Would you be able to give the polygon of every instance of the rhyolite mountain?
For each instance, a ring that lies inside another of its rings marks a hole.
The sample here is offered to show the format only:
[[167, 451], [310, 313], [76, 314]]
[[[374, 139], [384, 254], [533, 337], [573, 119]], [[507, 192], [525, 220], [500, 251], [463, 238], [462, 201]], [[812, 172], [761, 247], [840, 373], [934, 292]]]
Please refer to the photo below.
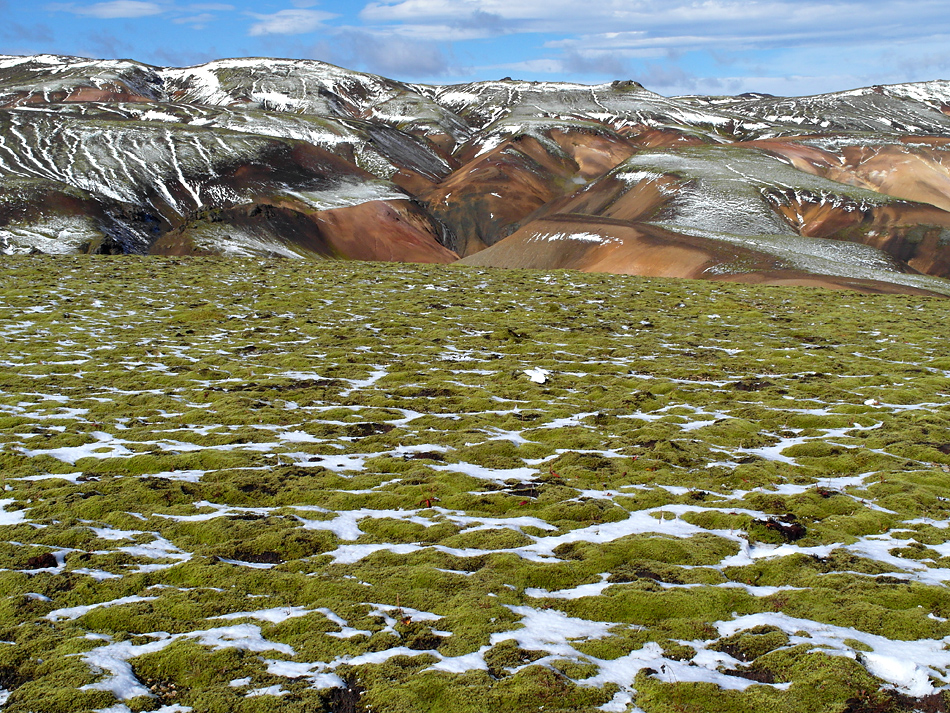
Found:
[[0, 57], [0, 249], [4, 252], [265, 255], [596, 271], [775, 284], [809, 284], [874, 292], [950, 293], [950, 134], [950, 81], [883, 86], [798, 99], [764, 95], [663, 97], [630, 80], [594, 86], [505, 79], [451, 86], [408, 84], [315, 61], [254, 58], [222, 60], [185, 68], [45, 55]]

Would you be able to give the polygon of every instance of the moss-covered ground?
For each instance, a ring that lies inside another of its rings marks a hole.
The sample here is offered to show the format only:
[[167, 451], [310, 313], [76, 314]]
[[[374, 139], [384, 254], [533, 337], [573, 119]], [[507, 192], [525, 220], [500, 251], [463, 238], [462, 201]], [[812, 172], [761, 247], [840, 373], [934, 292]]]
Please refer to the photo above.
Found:
[[873, 712], [945, 709], [950, 662], [950, 301], [936, 299], [585, 274], [296, 261], [23, 256], [0, 263], [0, 685], [4, 712], [161, 711], [447, 711], [682, 711]]

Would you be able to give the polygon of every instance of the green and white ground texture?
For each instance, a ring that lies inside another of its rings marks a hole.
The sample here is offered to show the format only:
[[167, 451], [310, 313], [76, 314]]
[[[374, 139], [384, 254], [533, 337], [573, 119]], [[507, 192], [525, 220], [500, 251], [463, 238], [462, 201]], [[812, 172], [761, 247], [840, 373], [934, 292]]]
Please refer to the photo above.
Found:
[[950, 300], [584, 274], [296, 261], [6, 257], [0, 268], [0, 469], [4, 490], [0, 517], [0, 678], [2, 711], [50, 713], [152, 711], [511, 711], [945, 711], [950, 662]]

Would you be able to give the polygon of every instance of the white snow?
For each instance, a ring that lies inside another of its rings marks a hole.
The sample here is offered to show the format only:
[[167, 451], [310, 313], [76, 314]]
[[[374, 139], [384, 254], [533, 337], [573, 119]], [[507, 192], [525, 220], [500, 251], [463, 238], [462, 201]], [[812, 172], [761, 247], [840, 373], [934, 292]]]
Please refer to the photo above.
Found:
[[589, 243], [601, 245], [612, 244], [621, 244], [622, 240], [618, 238], [599, 234], [582, 231], [583, 232], [563, 233], [536, 233], [528, 239], [528, 242], [535, 242], [539, 241], [546, 242], [573, 241]]
[[546, 383], [551, 372], [545, 369], [536, 366], [536, 368], [525, 370], [523, 373], [527, 375], [532, 382], [542, 384]]
[[0, 499], [0, 526], [7, 525], [14, 525], [27, 522], [26, 515], [26, 510], [7, 510], [8, 506], [12, 505], [17, 501], [11, 497], [7, 499]]
[[[902, 692], [914, 697], [929, 695], [935, 691], [931, 679], [950, 685], [950, 674], [946, 671], [950, 665], [950, 651], [947, 647], [950, 637], [940, 640], [929, 639], [902, 641], [869, 634], [853, 628], [836, 626], [788, 616], [780, 612], [742, 616], [715, 624], [721, 636], [727, 636], [760, 625], [769, 625], [779, 627], [789, 635], [790, 645], [807, 644], [818, 650], [857, 659], [874, 675], [889, 683]], [[844, 642], [849, 639], [857, 641], [873, 650], [870, 652], [856, 651]]]
[[238, 612], [211, 617], [213, 619], [221, 619], [230, 620], [246, 618], [250, 618], [274, 624], [278, 624], [289, 619], [305, 616], [315, 610], [310, 610], [303, 607], [277, 607], [275, 608], [243, 612]]
[[159, 597], [128, 596], [113, 600], [92, 604], [54, 610], [49, 613], [44, 617], [50, 621], [60, 621], [76, 619], [95, 609], [102, 607], [109, 607], [135, 603], [154, 601]]

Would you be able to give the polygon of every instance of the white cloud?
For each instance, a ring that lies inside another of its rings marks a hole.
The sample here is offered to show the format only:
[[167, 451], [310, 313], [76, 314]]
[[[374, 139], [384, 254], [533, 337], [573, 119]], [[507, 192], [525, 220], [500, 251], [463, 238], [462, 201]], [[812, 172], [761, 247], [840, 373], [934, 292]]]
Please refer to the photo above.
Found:
[[360, 15], [366, 32], [439, 42], [518, 36], [519, 40], [508, 40], [515, 64], [472, 68], [472, 72], [509, 68], [515, 72], [600, 81], [617, 77], [642, 79], [644, 84], [669, 92], [737, 91], [757, 90], [786, 95], [810, 87], [810, 93], [882, 83], [921, 80], [950, 67], [950, 17], [945, 0], [597, 0], [591, 3], [577, 0], [370, 0]]
[[565, 73], [564, 61], [557, 59], [545, 59], [534, 59], [517, 62], [494, 65], [480, 67], [476, 68], [481, 72], [489, 70], [502, 70], [507, 72], [522, 73], [532, 73], [551, 74], [555, 75]]
[[452, 42], [490, 38], [494, 34], [476, 27], [467, 27], [458, 25], [440, 24], [399, 24], [393, 25], [367, 27], [347, 27], [342, 29], [368, 32], [376, 36], [385, 37], [398, 37], [408, 40], [414, 40], [428, 42]]
[[248, 34], [252, 36], [304, 34], [314, 31], [320, 27], [323, 22], [337, 16], [331, 13], [305, 9], [287, 9], [268, 15], [248, 13], [253, 17], [260, 21], [251, 26]]
[[682, 43], [692, 36], [689, 46], [699, 49], [736, 41], [761, 47], [801, 45], [817, 41], [858, 41], [871, 35], [886, 39], [897, 37], [918, 37], [950, 29], [950, 18], [944, 0], [896, 0], [716, 0], [601, 0], [592, 3], [573, 0], [393, 0], [369, 3], [360, 14], [363, 22], [394, 28], [401, 33], [421, 35], [439, 26], [476, 29], [486, 37], [514, 33], [540, 33], [584, 35], [592, 42], [613, 39], [614, 46], [623, 46], [616, 39], [641, 34], [645, 38], [631, 46], [660, 45], [672, 39]]
[[158, 3], [141, 0], [111, 0], [107, 2], [101, 2], [84, 6], [78, 6], [72, 3], [66, 4], [51, 4], [46, 8], [53, 11], [64, 11], [76, 14], [103, 19], [136, 18], [161, 14], [167, 10], [167, 6]]
[[174, 19], [173, 22], [177, 24], [186, 24], [191, 25], [196, 29], [201, 29], [217, 17], [210, 13], [202, 13], [197, 15], [191, 16], [179, 17]]
[[88, 5], [79, 5], [75, 3], [58, 3], [47, 5], [46, 9], [53, 11], [60, 11], [98, 19], [135, 19], [163, 15], [169, 18], [177, 24], [188, 24], [194, 26], [204, 26], [217, 18], [213, 13], [235, 11], [235, 6], [230, 4], [214, 2], [177, 5], [173, 2], [162, 0], [155, 2], [148, 0], [109, 0]]
[[400, 36], [381, 34], [372, 34], [356, 28], [343, 28], [336, 32], [332, 43], [318, 48], [332, 61], [348, 67], [356, 67], [385, 76], [407, 78], [431, 78], [445, 76], [450, 69], [450, 60], [436, 43], [410, 40]]
[[[781, 96], [805, 96], [829, 92], [839, 91], [845, 88], [854, 88], [869, 84], [865, 78], [855, 75], [841, 74], [790, 75], [784, 77], [766, 76], [738, 76], [717, 78], [713, 81], [697, 77], [693, 81], [681, 84], [672, 83], [662, 86], [662, 93], [669, 96], [697, 93], [711, 93], [736, 94], [744, 92], [763, 92]], [[650, 76], [642, 76], [642, 83], [650, 89]]]

